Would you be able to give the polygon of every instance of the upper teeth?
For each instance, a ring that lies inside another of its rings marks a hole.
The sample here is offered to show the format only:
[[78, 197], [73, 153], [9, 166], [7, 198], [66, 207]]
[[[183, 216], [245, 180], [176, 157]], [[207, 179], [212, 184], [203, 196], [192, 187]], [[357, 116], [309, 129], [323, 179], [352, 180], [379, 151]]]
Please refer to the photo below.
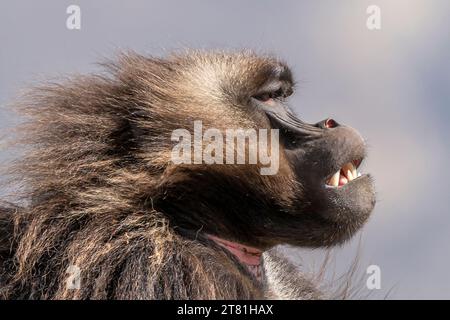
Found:
[[354, 164], [350, 162], [346, 164], [330, 178], [327, 184], [334, 187], [342, 186], [355, 179], [361, 176], [361, 173], [357, 172], [356, 168]]

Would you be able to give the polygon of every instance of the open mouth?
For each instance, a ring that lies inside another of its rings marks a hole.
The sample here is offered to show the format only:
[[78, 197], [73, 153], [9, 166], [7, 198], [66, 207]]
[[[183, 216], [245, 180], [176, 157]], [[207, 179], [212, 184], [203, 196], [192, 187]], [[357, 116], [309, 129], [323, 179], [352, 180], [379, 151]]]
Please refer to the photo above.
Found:
[[363, 175], [357, 170], [361, 164], [362, 160], [354, 160], [349, 162], [344, 165], [334, 174], [326, 181], [326, 186], [338, 188], [343, 186]]

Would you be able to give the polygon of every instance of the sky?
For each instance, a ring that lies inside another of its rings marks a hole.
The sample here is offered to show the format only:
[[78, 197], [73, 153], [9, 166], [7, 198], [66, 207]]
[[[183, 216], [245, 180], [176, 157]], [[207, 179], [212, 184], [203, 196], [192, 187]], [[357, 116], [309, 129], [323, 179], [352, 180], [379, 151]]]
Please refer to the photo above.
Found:
[[[174, 50], [185, 48], [252, 49], [258, 52], [276, 55], [289, 64], [298, 83], [297, 93], [290, 100], [291, 107], [304, 121], [315, 122], [329, 117], [358, 129], [368, 141], [369, 155], [362, 170], [375, 176], [378, 201], [373, 215], [360, 234], [342, 247], [333, 250], [335, 273], [343, 272], [350, 266], [361, 240], [359, 271], [364, 277], [367, 266], [374, 264], [381, 269], [381, 289], [372, 295], [379, 298], [389, 291], [390, 299], [450, 299], [450, 199], [448, 195], [450, 174], [446, 167], [449, 158], [450, 82], [450, 2], [446, 0], [310, 0], [274, 1], [260, 0], [238, 1], [199, 0], [183, 1], [110, 0], [32, 1], [17, 0], [0, 3], [0, 132], [5, 133], [19, 121], [7, 106], [24, 88], [41, 80], [72, 73], [86, 73], [98, 70], [97, 62], [113, 57], [121, 50], [131, 49], [144, 54], [162, 56]], [[313, 270], [326, 251], [287, 248], [285, 252], [297, 263]], [[69, 30], [66, 26], [66, 8], [73, 3], [81, 8], [81, 30]], [[381, 30], [369, 30], [366, 25], [368, 5], [377, 5], [381, 11]], [[7, 160], [12, 155], [7, 151], [0, 150], [0, 160]]]

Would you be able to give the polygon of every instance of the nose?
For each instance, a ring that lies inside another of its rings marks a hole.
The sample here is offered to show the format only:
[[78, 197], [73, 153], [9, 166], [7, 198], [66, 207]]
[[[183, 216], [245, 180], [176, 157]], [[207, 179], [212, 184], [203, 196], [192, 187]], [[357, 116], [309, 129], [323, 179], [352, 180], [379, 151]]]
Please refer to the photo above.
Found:
[[335, 128], [341, 125], [334, 120], [335, 119], [329, 118], [324, 120], [323, 120], [317, 123], [315, 126], [322, 129], [328, 129]]

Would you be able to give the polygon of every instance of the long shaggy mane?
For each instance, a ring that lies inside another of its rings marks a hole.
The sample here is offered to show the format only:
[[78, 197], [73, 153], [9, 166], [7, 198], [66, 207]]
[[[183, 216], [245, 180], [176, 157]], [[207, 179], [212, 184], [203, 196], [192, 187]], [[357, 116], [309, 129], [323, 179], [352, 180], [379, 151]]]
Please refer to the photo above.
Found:
[[[182, 169], [177, 173], [170, 171], [168, 150], [171, 128], [184, 127], [186, 120], [176, 110], [186, 97], [177, 96], [177, 79], [187, 70], [175, 58], [170, 62], [129, 53], [121, 56], [117, 63], [106, 63], [106, 71], [100, 75], [76, 76], [61, 82], [49, 83], [32, 90], [17, 106], [28, 120], [20, 130], [27, 154], [9, 171], [13, 178], [21, 187], [18, 199], [20, 205], [2, 209], [0, 227], [2, 234], [0, 257], [2, 265], [0, 296], [5, 299], [18, 298], [47, 299], [199, 299], [260, 298], [261, 292], [257, 283], [250, 277], [241, 277], [248, 272], [240, 267], [229, 254], [204, 238], [200, 232], [194, 234], [173, 228], [166, 215], [155, 208], [153, 202], [166, 196], [160, 184], [169, 185], [184, 177]], [[72, 265], [81, 269], [81, 289], [72, 289], [67, 283]], [[191, 116], [195, 119], [195, 110], [191, 110]], [[202, 57], [193, 55], [194, 60]]]

